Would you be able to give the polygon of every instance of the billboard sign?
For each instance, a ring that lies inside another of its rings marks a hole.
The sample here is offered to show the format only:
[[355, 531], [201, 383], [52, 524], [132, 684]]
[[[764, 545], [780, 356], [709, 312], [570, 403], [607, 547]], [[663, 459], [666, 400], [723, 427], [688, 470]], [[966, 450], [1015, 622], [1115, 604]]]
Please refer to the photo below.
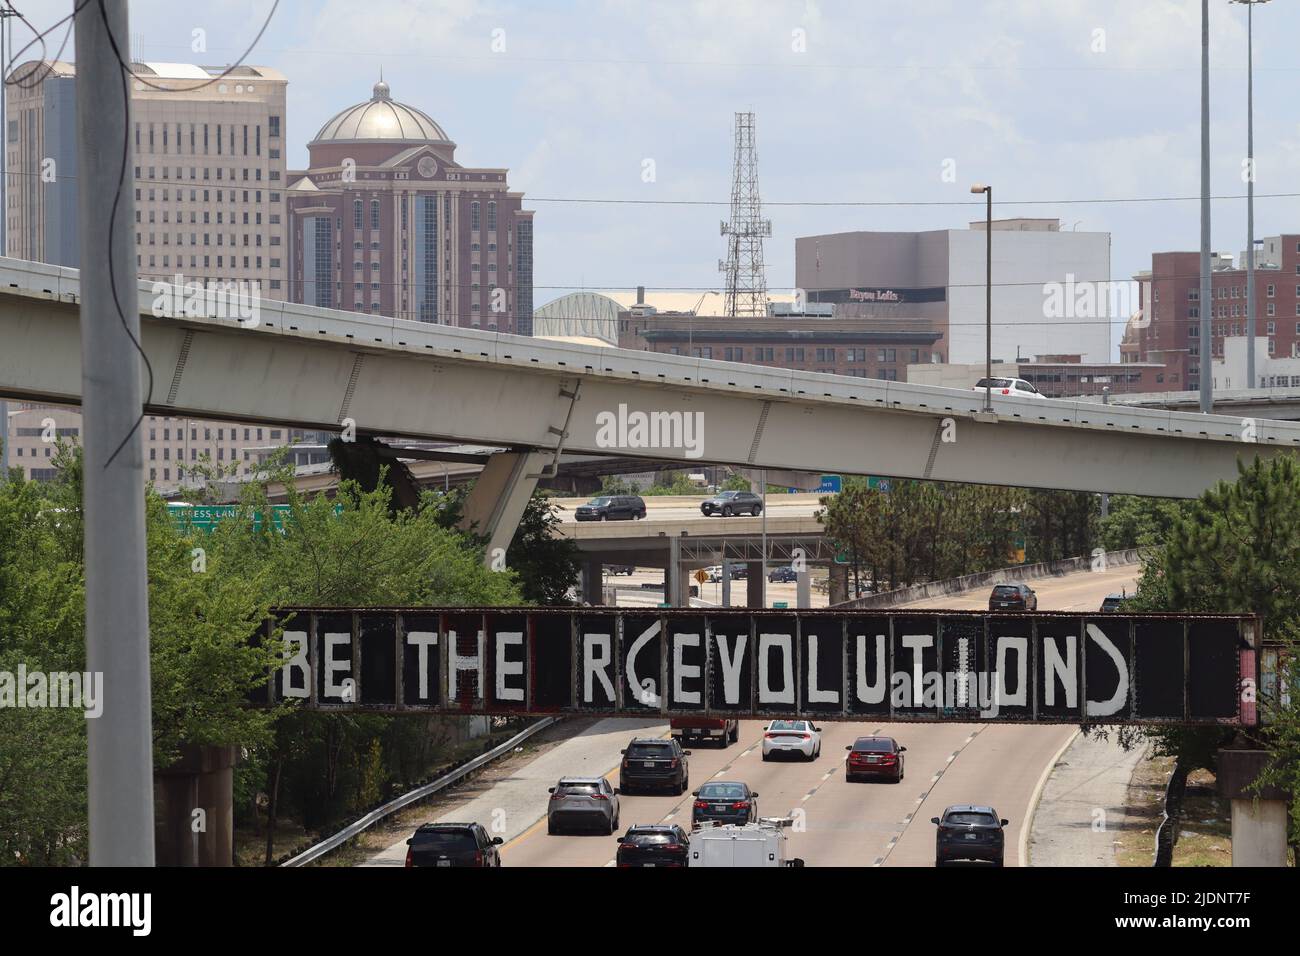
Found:
[[823, 720], [852, 720], [1160, 724], [1239, 724], [1254, 719], [1241, 703], [1255, 689], [1259, 620], [1249, 616], [1031, 613], [654, 609], [415, 608], [407, 609], [281, 609], [261, 637], [282, 640], [284, 663], [255, 699], [323, 709], [491, 714], [800, 716]]

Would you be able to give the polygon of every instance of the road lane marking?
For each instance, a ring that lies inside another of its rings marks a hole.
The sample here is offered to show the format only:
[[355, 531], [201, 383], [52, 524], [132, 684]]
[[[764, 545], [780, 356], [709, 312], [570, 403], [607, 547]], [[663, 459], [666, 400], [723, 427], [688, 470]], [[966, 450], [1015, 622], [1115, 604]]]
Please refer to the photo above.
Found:
[[892, 852], [901, 837], [916, 819], [921, 806], [933, 791], [933, 785], [947, 770], [956, 758], [985, 728], [980, 726], [967, 739], [965, 743], [948, 757], [943, 768], [931, 779], [931, 788], [921, 794], [916, 801], [917, 807], [904, 823], [902, 832], [890, 841], [884, 853], [873, 866], [882, 866]]
[[1052, 772], [1066, 751], [1077, 738], [1081, 732], [1076, 729], [1047, 764], [1031, 795], [1021, 825], [1020, 839], [1018, 843], [1018, 865], [1023, 867], [1028, 865], [1028, 844], [1033, 818], [1043, 791]]

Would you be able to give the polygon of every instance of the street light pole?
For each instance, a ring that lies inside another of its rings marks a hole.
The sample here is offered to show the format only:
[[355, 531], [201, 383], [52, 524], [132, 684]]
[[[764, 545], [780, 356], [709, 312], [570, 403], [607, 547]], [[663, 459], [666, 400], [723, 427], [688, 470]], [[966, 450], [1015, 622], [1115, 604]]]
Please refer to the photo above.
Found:
[[[1209, 0], [1202, 0], [1201, 33], [1201, 199], [1200, 294], [1199, 353], [1211, 340], [1210, 314], [1212, 309], [1211, 256], [1210, 248], [1211, 236], [1209, 137]], [[1212, 379], [1203, 354], [1198, 354], [1199, 382], [1199, 410], [1208, 415], [1213, 409]], [[1251, 342], [1247, 351], [1254, 349]]]
[[1254, 224], [1254, 188], [1256, 171], [1253, 144], [1253, 5], [1269, 0], [1229, 0], [1247, 6], [1248, 16], [1247, 122], [1248, 130], [1247, 163], [1247, 271], [1247, 325], [1246, 376], [1248, 389], [1258, 387], [1255, 371], [1256, 309]]
[[992, 185], [976, 184], [971, 187], [971, 194], [985, 193], [986, 197], [986, 373], [985, 378], [986, 382], [984, 412], [992, 412], [991, 385], [991, 312], [992, 258], [991, 254], [992, 210]]
[[83, 411], [83, 482], [86, 668], [102, 677], [102, 716], [87, 721], [89, 858], [92, 866], [154, 866], [153, 763], [143, 461], [140, 427], [143, 408], [138, 291], [131, 221], [134, 209], [128, 133], [130, 122], [128, 12], [126, 0], [77, 3], [75, 17], [77, 151], [79, 173], [78, 210], [81, 227], [80, 315]]

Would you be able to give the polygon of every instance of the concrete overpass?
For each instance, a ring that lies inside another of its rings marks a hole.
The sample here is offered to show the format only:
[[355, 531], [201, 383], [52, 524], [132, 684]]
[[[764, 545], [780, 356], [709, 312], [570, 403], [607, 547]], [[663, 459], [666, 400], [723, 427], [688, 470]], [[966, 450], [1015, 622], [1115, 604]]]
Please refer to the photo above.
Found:
[[[1271, 455], [1300, 446], [1300, 424], [1261, 420], [1249, 434], [1240, 418], [1062, 400], [996, 399], [994, 414], [981, 413], [981, 393], [565, 343], [263, 300], [253, 321], [198, 315], [155, 315], [155, 284], [139, 283], [142, 348], [154, 373], [148, 413], [331, 429], [351, 420], [361, 433], [484, 444], [512, 449], [491, 457], [477, 481], [465, 514], [489, 539], [488, 559], [505, 546], [537, 478], [553, 474], [562, 452], [653, 459], [690, 467], [712, 464], [1191, 498], [1219, 480], [1234, 478], [1238, 456]], [[81, 397], [78, 271], [6, 258], [0, 261], [0, 396], [78, 405]], [[628, 425], [638, 415], [651, 422], [651, 432]]]
[[[833, 566], [835, 550], [824, 536], [824, 528], [815, 518], [820, 496], [816, 494], [777, 494], [768, 496], [765, 516], [704, 517], [698, 506], [707, 496], [646, 496], [647, 518], [635, 521], [579, 522], [574, 518], [574, 508], [590, 499], [551, 499], [560, 509], [555, 534], [574, 541], [583, 555], [583, 594], [588, 603], [601, 603], [602, 566], [612, 564], [665, 569], [665, 601], [675, 606], [686, 605], [691, 570], [717, 565], [743, 565], [746, 569], [746, 606], [764, 606], [762, 541], [766, 532], [768, 568], [789, 564], [799, 557], [808, 565], [832, 565], [832, 586], [844, 591], [839, 600], [847, 599], [847, 577], [842, 567]], [[810, 576], [806, 569], [799, 576], [797, 606], [809, 607]], [[723, 575], [723, 603], [730, 603], [730, 576]]]
[[[1300, 421], [1300, 388], [1276, 387], [1252, 389], [1228, 389], [1215, 392], [1213, 398], [1216, 415], [1258, 419]], [[1109, 397], [1109, 404], [1135, 408], [1170, 410], [1195, 414], [1199, 408], [1199, 393], [1187, 391], [1171, 392], [1127, 393], [1114, 394]], [[1101, 396], [1089, 396], [1079, 400], [1094, 403], [1101, 402]]]

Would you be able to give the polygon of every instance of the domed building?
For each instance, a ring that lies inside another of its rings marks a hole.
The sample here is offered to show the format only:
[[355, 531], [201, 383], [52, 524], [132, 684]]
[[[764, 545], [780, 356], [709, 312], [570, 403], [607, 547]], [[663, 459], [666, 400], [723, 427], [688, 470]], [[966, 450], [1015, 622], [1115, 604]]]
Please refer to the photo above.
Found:
[[419, 108], [393, 100], [389, 86], [382, 79], [373, 86], [371, 99], [346, 108], [327, 121], [308, 144], [310, 169], [288, 172], [286, 231], [290, 248], [289, 300], [426, 322], [532, 334], [533, 211], [522, 209], [522, 193], [509, 191], [505, 168], [465, 168], [454, 160], [456, 145], [438, 123]]

